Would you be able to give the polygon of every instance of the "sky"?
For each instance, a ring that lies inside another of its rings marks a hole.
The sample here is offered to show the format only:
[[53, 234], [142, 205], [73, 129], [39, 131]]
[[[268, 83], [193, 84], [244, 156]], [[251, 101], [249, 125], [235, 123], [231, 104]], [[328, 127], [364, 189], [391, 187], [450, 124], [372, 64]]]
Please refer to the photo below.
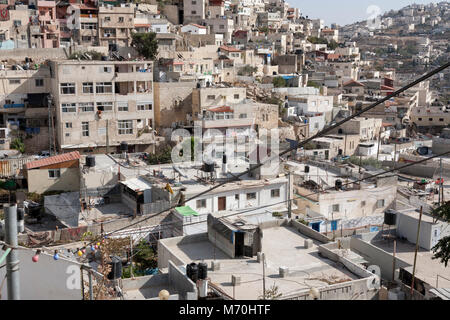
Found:
[[310, 18], [315, 19], [319, 18], [324, 20], [326, 25], [330, 26], [331, 23], [337, 23], [340, 25], [344, 25], [368, 19], [373, 11], [367, 13], [368, 8], [373, 5], [377, 6], [381, 10], [380, 14], [381, 14], [392, 9], [397, 10], [414, 3], [419, 4], [428, 4], [432, 2], [437, 3], [443, 1], [419, 0], [286, 0], [292, 6], [300, 9], [301, 14]]

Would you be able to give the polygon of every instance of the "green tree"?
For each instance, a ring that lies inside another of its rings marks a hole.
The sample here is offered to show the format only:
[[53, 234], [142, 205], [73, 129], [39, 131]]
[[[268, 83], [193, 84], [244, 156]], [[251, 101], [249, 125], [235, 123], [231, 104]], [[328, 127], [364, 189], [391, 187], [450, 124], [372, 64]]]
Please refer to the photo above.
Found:
[[134, 248], [133, 249], [133, 253], [135, 254], [133, 257], [133, 261], [136, 265], [138, 269], [143, 270], [145, 270], [151, 268], [156, 268], [157, 266], [157, 258], [155, 253], [151, 246], [145, 240], [141, 240], [138, 245]]
[[[435, 259], [440, 259], [443, 264], [447, 267], [450, 256], [450, 236], [447, 236], [440, 239], [436, 245], [432, 249], [434, 254], [432, 258]], [[442, 205], [434, 209], [432, 213], [437, 220], [438, 218], [450, 224], [450, 201], [447, 201]]]
[[139, 54], [147, 59], [151, 60], [155, 59], [158, 53], [158, 46], [156, 38], [156, 33], [151, 32], [147, 33], [132, 33], [132, 41], [131, 45], [137, 50]]
[[24, 153], [25, 151], [25, 145], [22, 139], [23, 138], [16, 138], [11, 142], [10, 147], [12, 149], [18, 150], [19, 152]]
[[282, 87], [286, 87], [286, 82], [284, 78], [280, 77], [275, 77], [272, 82], [274, 86], [274, 87], [278, 88]]
[[147, 160], [150, 165], [161, 164], [171, 163], [171, 153], [172, 149], [169, 144], [168, 145], [160, 147], [154, 154], [149, 154], [148, 160]]

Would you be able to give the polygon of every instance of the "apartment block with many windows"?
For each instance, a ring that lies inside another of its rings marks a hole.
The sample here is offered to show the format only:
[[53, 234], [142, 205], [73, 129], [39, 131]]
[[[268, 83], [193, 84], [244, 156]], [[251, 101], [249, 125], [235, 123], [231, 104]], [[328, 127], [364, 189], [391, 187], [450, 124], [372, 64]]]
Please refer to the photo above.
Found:
[[56, 110], [56, 123], [55, 127], [57, 142], [61, 151], [100, 152], [105, 152], [108, 144], [109, 152], [119, 152], [120, 143], [126, 141], [129, 146], [129, 152], [154, 152], [155, 144], [159, 141], [154, 132], [153, 85], [153, 62], [149, 61], [130, 62], [126, 61], [87, 61], [63, 60], [65, 61], [51, 61], [53, 102]]

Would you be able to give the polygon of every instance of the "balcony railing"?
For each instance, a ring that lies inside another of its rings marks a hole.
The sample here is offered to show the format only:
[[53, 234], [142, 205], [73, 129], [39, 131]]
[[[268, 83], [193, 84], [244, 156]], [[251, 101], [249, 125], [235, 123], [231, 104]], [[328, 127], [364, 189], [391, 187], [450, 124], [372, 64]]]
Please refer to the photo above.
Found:
[[25, 104], [4, 104], [4, 108], [25, 108]]

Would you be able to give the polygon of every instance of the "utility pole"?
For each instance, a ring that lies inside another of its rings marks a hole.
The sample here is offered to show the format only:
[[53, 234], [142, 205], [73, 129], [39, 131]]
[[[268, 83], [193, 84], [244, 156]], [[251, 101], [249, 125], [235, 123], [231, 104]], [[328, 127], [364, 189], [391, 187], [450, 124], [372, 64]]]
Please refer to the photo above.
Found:
[[6, 260], [7, 286], [8, 300], [20, 300], [20, 289], [19, 266], [18, 252], [17, 245], [18, 247], [17, 228], [17, 205], [5, 204], [4, 207], [5, 216], [6, 238], [6, 243], [12, 248]]
[[262, 258], [263, 270], [263, 300], [266, 300], [266, 296], [265, 283], [265, 254], [263, 253], [261, 253]]
[[393, 263], [392, 278], [392, 282], [394, 282], [395, 276], [396, 260], [396, 239], [394, 239], [393, 256]]
[[[443, 196], [443, 191], [441, 190], [443, 190], [442, 177], [442, 158], [440, 158], [440, 171], [439, 188], [439, 198], [438, 202], [440, 207], [441, 203], [441, 192]], [[442, 203], [443, 201], [443, 197], [442, 198]]]
[[378, 141], [377, 154], [377, 162], [379, 159], [379, 155], [381, 140], [381, 127], [379, 133], [378, 137]]
[[288, 204], [288, 217], [290, 220], [292, 216], [291, 207], [291, 172], [288, 172]]
[[416, 241], [416, 245], [414, 259], [413, 272], [412, 276], [411, 291], [411, 298], [412, 300], [414, 287], [415, 275], [416, 265], [417, 255], [419, 244], [419, 240], [420, 228], [423, 210], [423, 209], [422, 205], [420, 209], [420, 214], [419, 218], [417, 234]]
[[132, 265], [133, 259], [132, 259], [133, 257], [133, 246], [132, 237], [130, 234], [130, 273], [132, 278], [134, 278], [133, 269], [133, 263]]
[[397, 154], [397, 144], [395, 141], [394, 146], [394, 152], [393, 167], [395, 171], [396, 168], [396, 160], [397, 156], [396, 158]]
[[106, 154], [109, 154], [109, 121], [110, 120], [106, 119]]

